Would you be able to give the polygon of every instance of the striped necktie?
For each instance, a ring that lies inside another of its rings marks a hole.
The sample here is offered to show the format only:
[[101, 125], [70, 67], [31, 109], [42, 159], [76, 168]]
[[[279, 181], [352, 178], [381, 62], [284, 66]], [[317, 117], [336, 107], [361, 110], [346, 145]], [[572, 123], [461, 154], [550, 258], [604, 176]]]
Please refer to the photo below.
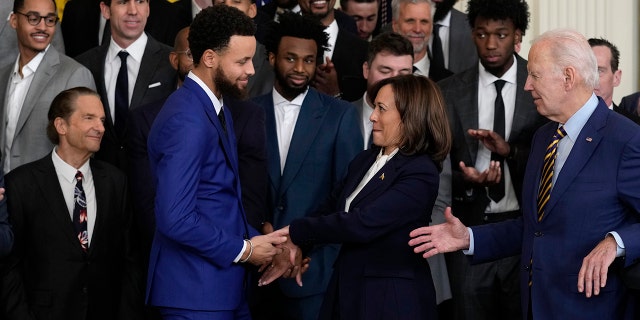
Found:
[[549, 200], [553, 182], [554, 168], [555, 162], [557, 155], [557, 146], [559, 142], [566, 134], [564, 127], [560, 126], [555, 133], [551, 142], [546, 150], [540, 184], [537, 201], [538, 215], [538, 222], [543, 219], [545, 212], [545, 208]]

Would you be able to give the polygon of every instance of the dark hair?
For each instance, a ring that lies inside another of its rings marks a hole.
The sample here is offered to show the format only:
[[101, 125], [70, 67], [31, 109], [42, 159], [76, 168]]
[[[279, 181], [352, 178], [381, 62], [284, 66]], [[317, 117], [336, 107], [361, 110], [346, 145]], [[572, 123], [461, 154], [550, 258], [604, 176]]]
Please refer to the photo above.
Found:
[[385, 32], [373, 38], [369, 45], [367, 60], [368, 65], [370, 66], [377, 55], [382, 52], [387, 52], [395, 56], [400, 56], [409, 55], [414, 58], [413, 46], [409, 40], [403, 36], [393, 32]]
[[277, 54], [279, 45], [282, 38], [286, 36], [311, 40], [315, 41], [317, 45], [317, 62], [322, 63], [325, 50], [328, 49], [328, 34], [324, 32], [325, 28], [317, 18], [306, 15], [300, 15], [292, 12], [289, 12], [279, 15], [279, 22], [274, 21], [270, 21], [268, 25], [264, 42], [265, 47], [268, 53]]
[[93, 90], [86, 87], [74, 87], [61, 92], [53, 99], [48, 112], [48, 122], [46, 132], [48, 139], [54, 144], [59, 144], [59, 136], [54, 124], [55, 118], [61, 118], [68, 122], [70, 116], [76, 109], [76, 102], [79, 97], [89, 95], [94, 96], [100, 99], [99, 94]]
[[442, 162], [450, 151], [452, 140], [449, 124], [445, 108], [445, 103], [439, 88], [435, 83], [426, 77], [409, 74], [383, 79], [374, 85], [372, 92], [375, 97], [381, 88], [387, 85], [391, 85], [394, 95], [394, 100], [402, 122], [402, 135], [400, 145], [400, 152], [407, 155], [418, 154], [428, 154], [442, 170]]
[[589, 38], [588, 41], [591, 47], [600, 46], [604, 46], [610, 49], [611, 55], [610, 65], [613, 72], [617, 71], [619, 67], [620, 53], [617, 47], [609, 41], [603, 38]]
[[341, 0], [339, 1], [342, 12], [346, 10], [349, 2], [364, 3], [375, 3], [373, 2], [379, 3], [380, 0]]
[[227, 6], [223, 4], [217, 4], [204, 9], [196, 15], [191, 25], [188, 37], [189, 46], [193, 57], [194, 66], [198, 64], [204, 52], [209, 49], [213, 50], [220, 53], [228, 47], [231, 37], [235, 35], [240, 36], [254, 36], [256, 29], [254, 22], [246, 14], [234, 7]]
[[478, 16], [488, 19], [497, 20], [505, 20], [510, 19], [513, 23], [516, 29], [521, 30], [523, 37], [528, 27], [529, 17], [528, 4], [523, 0], [469, 0], [467, 7], [467, 15], [468, 21], [472, 29], [475, 28], [475, 21]]
[[[13, 11], [14, 13], [19, 11], [24, 8], [24, 4], [25, 0], [14, 0]], [[55, 1], [56, 0], [51, 0], [54, 6], [54, 10], [56, 13], [57, 15], [57, 5]], [[10, 1], [8, 0], [2, 0], [5, 1]]]

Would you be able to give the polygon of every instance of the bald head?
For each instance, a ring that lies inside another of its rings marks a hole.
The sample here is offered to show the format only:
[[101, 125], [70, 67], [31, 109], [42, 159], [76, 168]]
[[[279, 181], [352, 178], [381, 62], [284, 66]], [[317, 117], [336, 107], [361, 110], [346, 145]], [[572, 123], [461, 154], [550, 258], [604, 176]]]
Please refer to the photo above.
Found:
[[176, 69], [178, 76], [178, 85], [182, 85], [182, 83], [189, 72], [193, 66], [193, 60], [189, 46], [188, 38], [189, 32], [189, 27], [185, 27], [178, 32], [175, 39], [174, 44], [174, 50], [170, 54], [170, 62], [173, 68]]

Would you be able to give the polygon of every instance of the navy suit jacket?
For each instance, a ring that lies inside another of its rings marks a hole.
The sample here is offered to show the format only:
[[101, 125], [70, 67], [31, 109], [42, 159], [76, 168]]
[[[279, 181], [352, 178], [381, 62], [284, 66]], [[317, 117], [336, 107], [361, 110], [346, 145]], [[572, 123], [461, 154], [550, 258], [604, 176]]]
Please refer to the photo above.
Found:
[[[349, 163], [362, 149], [362, 139], [358, 124], [359, 119], [355, 109], [351, 104], [320, 93], [310, 87], [300, 110], [289, 149], [284, 170], [281, 175], [280, 160], [272, 92], [258, 97], [253, 100], [263, 107], [266, 113], [267, 147], [269, 186], [268, 212], [276, 229], [289, 225], [294, 219], [306, 216], [318, 207], [329, 195], [334, 186], [344, 177]], [[310, 252], [311, 262], [309, 270], [303, 275], [304, 287], [300, 287], [291, 279], [281, 279], [279, 283], [285, 294], [291, 297], [303, 297], [324, 292], [331, 273], [331, 268], [337, 253], [337, 246], [321, 246]]]
[[[177, 85], [176, 72], [169, 63], [169, 54], [172, 49], [149, 36], [133, 91], [128, 110], [133, 110], [140, 106], [166, 98], [174, 91]], [[128, 134], [125, 129], [125, 138], [118, 137], [111, 116], [104, 75], [105, 59], [111, 40], [103, 40], [103, 45], [94, 48], [80, 55], [75, 59], [90, 70], [95, 80], [97, 90], [101, 98], [105, 111], [106, 118], [105, 123], [105, 133], [102, 140], [100, 150], [95, 154], [96, 158], [106, 161], [126, 172], [127, 168], [126, 153], [126, 141]]]
[[330, 198], [310, 217], [293, 220], [290, 226], [291, 239], [296, 244], [305, 246], [328, 243], [342, 244], [321, 311], [320, 319], [333, 319], [333, 312], [337, 309], [341, 319], [435, 319], [435, 292], [427, 261], [414, 253], [412, 247], [407, 245], [410, 231], [420, 226], [428, 225], [432, 208], [438, 194], [439, 175], [437, 167], [427, 154], [408, 156], [398, 153], [385, 164], [364, 187], [352, 201], [348, 212], [344, 212], [345, 201], [357, 187], [376, 159], [380, 149], [376, 147], [359, 154], [350, 164], [347, 175], [342, 184], [334, 189]]
[[203, 89], [193, 79], [187, 78], [181, 88], [171, 95], [156, 118], [149, 134], [148, 149], [152, 172], [157, 183], [156, 209], [156, 230], [151, 251], [147, 284], [147, 303], [157, 306], [205, 311], [230, 310], [238, 308], [242, 302], [245, 268], [233, 261], [241, 251], [244, 239], [257, 235], [256, 230], [248, 226], [242, 207], [235, 136], [230, 112], [225, 112], [227, 129], [225, 134], [211, 101]]
[[[612, 111], [601, 101], [581, 131], [555, 183], [545, 210], [547, 212], [541, 222], [537, 221], [537, 193], [546, 150], [558, 126], [557, 122], [550, 122], [539, 129], [533, 138], [530, 158], [527, 166], [523, 189], [522, 218], [473, 228], [475, 252], [472, 258], [475, 263], [520, 253], [522, 257], [520, 277], [523, 313], [525, 318], [530, 302], [535, 319], [623, 319], [627, 291], [616, 272], [610, 269], [605, 287], [601, 289], [600, 295], [589, 298], [577, 291], [578, 274], [584, 257], [611, 231], [617, 231], [625, 245], [626, 256], [621, 262], [625, 267], [638, 262], [640, 258], [640, 169], [640, 127], [622, 116]], [[533, 286], [528, 287], [531, 258]]]

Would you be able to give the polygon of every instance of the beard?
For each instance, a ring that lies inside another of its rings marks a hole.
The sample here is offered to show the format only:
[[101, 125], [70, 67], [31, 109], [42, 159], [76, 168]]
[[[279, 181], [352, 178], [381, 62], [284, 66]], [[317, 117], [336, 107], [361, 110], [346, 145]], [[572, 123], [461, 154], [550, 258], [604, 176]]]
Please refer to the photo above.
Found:
[[[275, 72], [276, 80], [281, 90], [280, 94], [285, 98], [291, 100], [298, 96], [306, 91], [309, 85], [310, 79], [309, 79], [301, 86], [293, 86], [288, 83], [286, 75], [284, 75], [279, 72]], [[277, 71], [277, 64], [275, 68]]]
[[224, 72], [222, 68], [219, 65], [217, 69], [216, 68], [214, 83], [217, 89], [221, 92], [222, 96], [229, 96], [235, 99], [242, 100], [246, 98], [247, 92], [246, 88], [239, 88]]
[[442, 20], [450, 11], [453, 7], [457, 1], [458, 0], [445, 0], [436, 4], [436, 10], [434, 14], [433, 21], [436, 22]]

